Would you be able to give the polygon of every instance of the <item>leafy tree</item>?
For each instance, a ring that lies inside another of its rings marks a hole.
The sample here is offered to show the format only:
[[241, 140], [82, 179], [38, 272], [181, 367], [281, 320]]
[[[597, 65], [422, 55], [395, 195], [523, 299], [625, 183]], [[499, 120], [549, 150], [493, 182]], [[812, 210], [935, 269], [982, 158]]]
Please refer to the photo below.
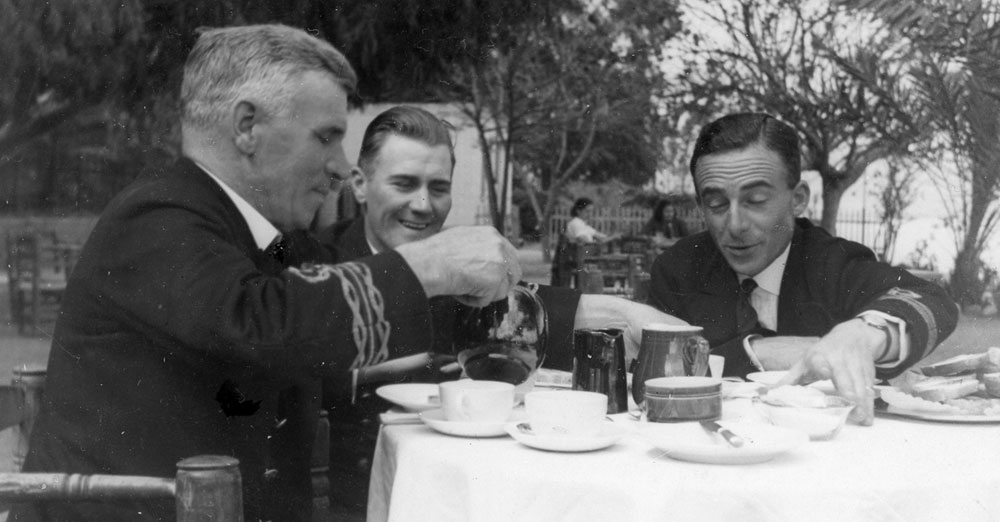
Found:
[[[1000, 221], [1000, 208], [997, 201], [1000, 196], [1000, 142], [997, 138], [1000, 134], [1000, 6], [995, 2], [976, 0], [957, 2], [942, 0], [918, 1], [840, 0], [845, 6], [869, 10], [888, 27], [898, 33], [914, 54], [913, 66], [908, 71], [914, 93], [912, 111], [923, 113], [929, 136], [923, 147], [913, 150], [938, 170], [949, 174], [938, 178], [942, 193], [957, 194], [957, 204], [948, 206], [949, 217], [946, 221], [955, 234], [957, 254], [950, 287], [961, 304], [977, 303], [984, 287], [982, 252]], [[858, 75], [872, 85], [878, 85], [877, 79], [863, 73]], [[954, 168], [942, 167], [942, 158], [952, 161]]]
[[[901, 52], [886, 32], [860, 26], [860, 18], [823, 2], [790, 0], [722, 2], [689, 1], [692, 31], [679, 50], [686, 56], [687, 87], [679, 94], [690, 113], [702, 118], [736, 110], [756, 110], [774, 114], [797, 129], [803, 140], [803, 169], [817, 171], [823, 180], [822, 225], [834, 234], [840, 201], [845, 191], [863, 175], [871, 162], [899, 155], [918, 134], [922, 125], [904, 109], [909, 103], [900, 87], [904, 72]], [[881, 90], [872, 88], [841, 66], [846, 59], [863, 65], [880, 78]]]
[[662, 157], [665, 118], [662, 111], [664, 79], [659, 70], [663, 43], [677, 33], [677, 13], [661, 4], [645, 1], [628, 1], [609, 7], [573, 2], [564, 3], [547, 18], [529, 19], [507, 30], [517, 38], [493, 42], [481, 55], [482, 59], [452, 65], [449, 83], [439, 88], [440, 98], [457, 100], [478, 132], [491, 196], [491, 214], [495, 225], [501, 229], [507, 213], [505, 192], [509, 180], [516, 176], [540, 221], [543, 235], [547, 233], [549, 220], [560, 201], [559, 196], [569, 180], [584, 179], [599, 182], [614, 178], [641, 180], [651, 176]]

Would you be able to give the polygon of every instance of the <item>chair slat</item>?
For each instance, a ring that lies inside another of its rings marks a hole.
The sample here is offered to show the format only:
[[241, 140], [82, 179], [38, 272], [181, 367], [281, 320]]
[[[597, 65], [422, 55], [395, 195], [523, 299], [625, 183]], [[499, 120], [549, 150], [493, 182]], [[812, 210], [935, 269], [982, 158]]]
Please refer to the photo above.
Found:
[[90, 475], [55, 473], [0, 473], [0, 500], [9, 501], [63, 500], [86, 499], [106, 499], [173, 498], [175, 494], [175, 480], [170, 478], [118, 475]]

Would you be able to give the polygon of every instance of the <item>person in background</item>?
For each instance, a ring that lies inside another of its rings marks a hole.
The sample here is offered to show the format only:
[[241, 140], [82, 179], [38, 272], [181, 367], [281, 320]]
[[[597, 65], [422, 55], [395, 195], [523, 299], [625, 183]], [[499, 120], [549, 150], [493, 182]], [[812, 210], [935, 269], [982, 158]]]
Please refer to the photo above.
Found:
[[585, 197], [576, 199], [570, 211], [571, 215], [571, 219], [567, 222], [565, 234], [567, 240], [572, 243], [586, 243], [605, 242], [611, 239], [611, 237], [598, 231], [586, 223], [586, 219], [590, 214], [593, 207], [593, 201]]
[[659, 246], [669, 246], [679, 239], [688, 235], [687, 227], [677, 214], [676, 207], [667, 200], [662, 200], [658, 202], [650, 219], [642, 228], [641, 234], [652, 238], [653, 244]]
[[801, 180], [799, 142], [794, 129], [766, 114], [742, 113], [723, 117], [705, 126], [699, 134], [690, 163], [698, 203], [708, 230], [682, 239], [656, 258], [651, 274], [651, 303], [668, 313], [702, 327], [714, 353], [725, 356], [725, 373], [740, 376], [759, 370], [790, 370], [780, 384], [802, 384], [830, 378], [840, 394], [857, 403], [852, 419], [866, 425], [873, 421], [874, 379], [895, 377], [928, 354], [956, 328], [957, 308], [940, 287], [877, 260], [872, 251], [862, 245], [832, 236], [806, 219], [799, 219], [809, 200], [809, 186]]
[[[451, 294], [480, 306], [504, 297], [521, 275], [514, 247], [490, 227], [461, 227], [375, 255], [345, 263], [304, 233], [335, 180], [349, 174], [342, 143], [347, 127], [347, 99], [357, 80], [344, 56], [327, 42], [298, 29], [275, 24], [202, 30], [185, 64], [181, 90], [182, 157], [177, 164], [156, 164], [110, 202], [83, 249], [66, 290], [49, 357], [46, 389], [22, 471], [173, 477], [179, 460], [198, 455], [223, 455], [238, 458], [242, 480], [243, 515], [246, 520], [310, 521], [313, 507], [310, 463], [319, 412], [320, 378], [329, 377], [346, 390], [359, 370], [393, 358], [397, 350], [431, 344], [429, 297]], [[138, 498], [120, 502], [83, 501], [18, 504], [10, 513], [10, 520], [174, 520], [174, 500]], [[308, 249], [289, 248], [283, 239], [291, 235]]]
[[[320, 233], [321, 240], [332, 244], [348, 258], [363, 257], [376, 252], [385, 252], [440, 234], [452, 206], [451, 190], [455, 161], [450, 132], [451, 126], [426, 110], [409, 106], [395, 106], [381, 113], [371, 122], [365, 131], [357, 166], [352, 172], [349, 186], [364, 211], [359, 219], [337, 224]], [[625, 330], [629, 360], [637, 355], [642, 326], [652, 322], [683, 323], [650, 307], [611, 296], [581, 295], [578, 291], [541, 285], [534, 288], [547, 310], [549, 339], [544, 367], [567, 371], [572, 370], [573, 328], [619, 328]], [[327, 394], [325, 401], [331, 412], [331, 481], [335, 502], [360, 512], [365, 506], [371, 459], [378, 433], [378, 414], [389, 406], [374, 395], [372, 386], [359, 391], [358, 400], [353, 405], [344, 397]], [[431, 300], [434, 328], [432, 354], [427, 357], [427, 367], [407, 375], [396, 374], [396, 378], [417, 382], [434, 382], [457, 378], [460, 374], [441, 371], [442, 364], [449, 362], [478, 332], [468, 330], [468, 316], [479, 312], [447, 297]], [[345, 454], [353, 454], [353, 461], [339, 458]]]

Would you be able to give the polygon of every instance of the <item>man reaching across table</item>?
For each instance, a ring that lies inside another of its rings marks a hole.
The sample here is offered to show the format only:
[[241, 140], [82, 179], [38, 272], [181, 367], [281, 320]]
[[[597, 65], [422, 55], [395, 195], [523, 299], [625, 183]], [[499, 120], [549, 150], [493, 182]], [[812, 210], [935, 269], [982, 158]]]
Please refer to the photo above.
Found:
[[[521, 275], [513, 246], [487, 226], [459, 228], [367, 258], [337, 265], [334, 253], [313, 247], [314, 257], [280, 246], [278, 238], [307, 228], [334, 181], [349, 172], [342, 146], [347, 120], [347, 99], [356, 75], [342, 55], [327, 42], [286, 26], [266, 25], [204, 30], [186, 61], [181, 92], [183, 157], [176, 165], [157, 165], [110, 202], [85, 246], [68, 285], [50, 353], [46, 394], [32, 434], [24, 471], [174, 476], [178, 460], [200, 454], [230, 455], [240, 460], [245, 520], [311, 520], [312, 491], [309, 465], [318, 417], [320, 377], [346, 380], [351, 371], [385, 361], [407, 346], [426, 346], [430, 341], [428, 296], [457, 295], [478, 306], [503, 298]], [[173, 520], [173, 501], [137, 499], [126, 503], [72, 502], [17, 506], [11, 520]]]
[[651, 293], [653, 305], [703, 328], [715, 354], [726, 356], [726, 374], [742, 376], [756, 370], [791, 370], [781, 383], [804, 383], [831, 377], [840, 394], [858, 403], [852, 418], [867, 425], [873, 420], [874, 379], [894, 377], [923, 357], [954, 330], [958, 309], [940, 287], [881, 262], [865, 246], [835, 237], [800, 217], [809, 200], [809, 187], [800, 177], [799, 142], [794, 129], [765, 114], [744, 113], [723, 117], [707, 125], [700, 133], [690, 163], [697, 199], [709, 230], [683, 239], [659, 256], [652, 268]]

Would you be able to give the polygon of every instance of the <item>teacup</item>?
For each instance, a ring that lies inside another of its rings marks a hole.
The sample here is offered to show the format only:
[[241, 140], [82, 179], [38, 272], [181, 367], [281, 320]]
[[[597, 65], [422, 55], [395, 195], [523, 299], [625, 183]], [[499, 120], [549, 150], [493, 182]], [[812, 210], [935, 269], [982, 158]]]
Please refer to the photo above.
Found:
[[585, 391], [569, 390], [558, 390], [554, 391], [534, 391], [525, 395], [525, 408], [532, 433], [542, 436], [591, 437], [598, 435], [602, 429], [608, 406], [608, 398], [606, 394]]
[[439, 384], [439, 392], [443, 414], [446, 420], [457, 422], [490, 423], [494, 424], [505, 422], [510, 416], [514, 407], [515, 393], [515, 385], [503, 382], [462, 379], [460, 380], [443, 382]]

